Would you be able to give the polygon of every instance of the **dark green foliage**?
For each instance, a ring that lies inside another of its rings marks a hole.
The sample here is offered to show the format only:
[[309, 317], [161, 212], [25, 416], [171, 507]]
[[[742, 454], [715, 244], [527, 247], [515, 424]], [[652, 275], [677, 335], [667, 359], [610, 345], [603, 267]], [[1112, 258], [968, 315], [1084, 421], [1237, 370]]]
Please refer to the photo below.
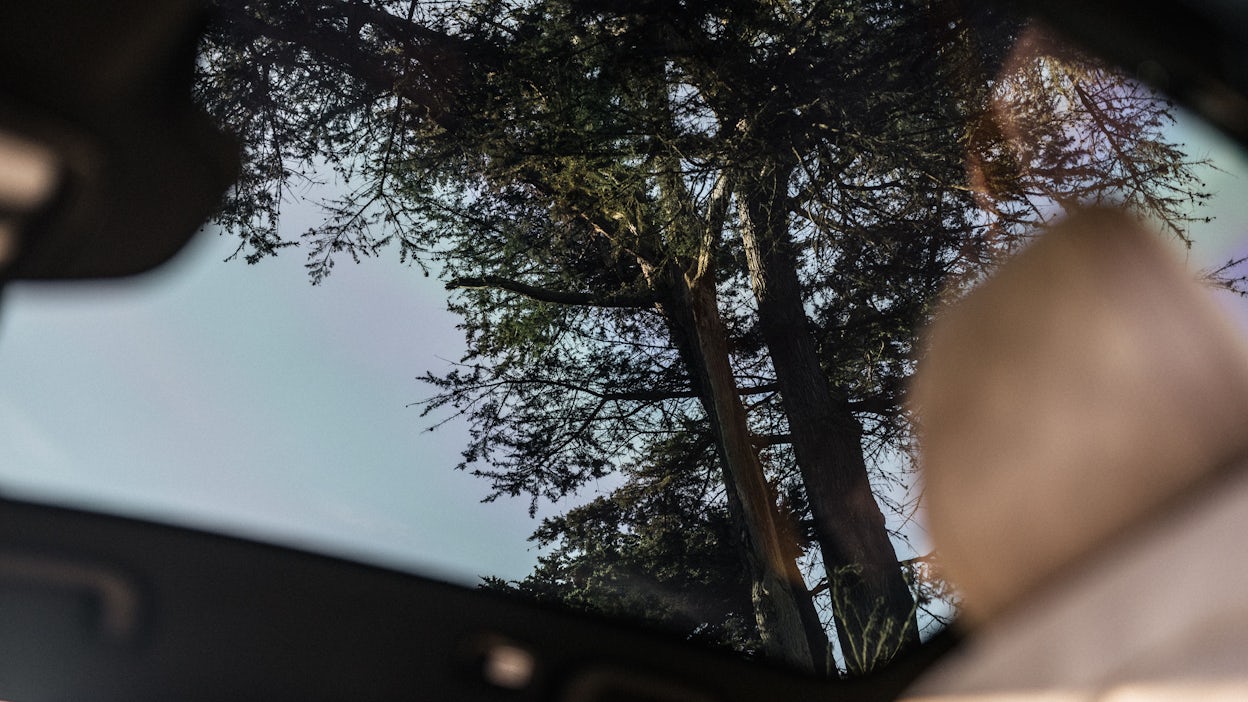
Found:
[[695, 640], [748, 652], [756, 650], [749, 577], [742, 568], [732, 522], [717, 494], [721, 490], [715, 458], [708, 441], [695, 441], [693, 445], [673, 442], [655, 448], [652, 463], [627, 470], [628, 481], [611, 493], [543, 522], [532, 538], [542, 547], [554, 548], [541, 558], [533, 574], [514, 584], [488, 578], [484, 587], [518, 593], [543, 601], [604, 615], [631, 619], [640, 617]]

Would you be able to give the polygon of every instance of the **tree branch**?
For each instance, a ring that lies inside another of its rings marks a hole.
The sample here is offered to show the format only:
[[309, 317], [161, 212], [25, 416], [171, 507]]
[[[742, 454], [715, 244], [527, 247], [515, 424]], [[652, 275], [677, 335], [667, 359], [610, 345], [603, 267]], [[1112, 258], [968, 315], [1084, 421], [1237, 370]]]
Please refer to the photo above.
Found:
[[[697, 390], [654, 390], [627, 392], [607, 393], [601, 396], [608, 400], [635, 401], [656, 401], [669, 399], [694, 398], [700, 396]], [[738, 395], [753, 395], [774, 392], [777, 388], [775, 383], [739, 388]]]
[[859, 400], [851, 400], [846, 403], [848, 408], [852, 412], [857, 412], [882, 415], [891, 415], [897, 408], [897, 401], [893, 396], [886, 394], [867, 396]]
[[484, 276], [454, 278], [446, 283], [446, 290], [491, 288], [515, 293], [538, 301], [556, 304], [617, 308], [642, 308], [651, 306], [658, 301], [653, 295], [620, 293], [602, 295], [598, 294], [552, 290], [531, 285], [518, 281], [494, 275]]
[[757, 450], [779, 445], [787, 444], [792, 442], [792, 435], [787, 434], [759, 435], [755, 435], [751, 437], [751, 442]]
[[[401, 19], [378, 10], [332, 3], [338, 6], [331, 12], [345, 17], [356, 16], [381, 30], [394, 41], [401, 43], [402, 60], [396, 61], [371, 47], [363, 46], [359, 39], [322, 21], [317, 21], [315, 13], [287, 13], [274, 20], [261, 13], [233, 12], [229, 18], [239, 29], [256, 37], [263, 37], [301, 47], [312, 47], [323, 58], [357, 80], [382, 93], [390, 92], [421, 108], [425, 117], [447, 129], [457, 122], [454, 88], [463, 81], [470, 52], [464, 40]], [[419, 66], [420, 72], [411, 70], [412, 65]]]

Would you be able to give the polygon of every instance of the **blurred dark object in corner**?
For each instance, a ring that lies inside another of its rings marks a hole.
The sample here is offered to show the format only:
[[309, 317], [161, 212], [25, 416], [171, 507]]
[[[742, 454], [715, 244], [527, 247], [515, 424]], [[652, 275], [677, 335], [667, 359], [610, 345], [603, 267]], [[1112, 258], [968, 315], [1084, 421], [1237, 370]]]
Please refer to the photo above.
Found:
[[1248, 4], [1238, 0], [1106, 0], [1012, 0], [1018, 8], [1041, 19], [1066, 36], [1123, 68], [1128, 74], [1155, 87], [1201, 115], [1242, 144], [1248, 145], [1248, 53], [1241, 39], [1248, 33]]
[[149, 270], [175, 255], [197, 230], [237, 174], [239, 150], [233, 140], [220, 134], [192, 102], [191, 89], [197, 43], [205, 16], [205, 7], [193, 0], [128, 0], [96, 4], [62, 0], [0, 5], [0, 279], [62, 279], [124, 276]]

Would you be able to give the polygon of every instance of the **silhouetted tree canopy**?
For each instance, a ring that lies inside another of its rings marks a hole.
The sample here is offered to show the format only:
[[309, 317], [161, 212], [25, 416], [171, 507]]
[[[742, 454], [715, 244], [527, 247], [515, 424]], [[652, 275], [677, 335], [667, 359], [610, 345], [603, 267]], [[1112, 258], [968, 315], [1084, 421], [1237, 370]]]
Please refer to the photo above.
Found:
[[[220, 1], [222, 13], [202, 51], [200, 100], [246, 143], [247, 169], [219, 215], [247, 261], [300, 249], [315, 284], [343, 257], [372, 257], [392, 247], [401, 259], [442, 275], [469, 349], [452, 368], [428, 371], [427, 414], [465, 418], [471, 431], [460, 467], [483, 477], [486, 497], [516, 496], [574, 505], [539, 526], [533, 538], [548, 549], [533, 574], [518, 583], [486, 583], [595, 612], [643, 614], [696, 638], [757, 652], [812, 670], [866, 672], [919, 641], [920, 628], [939, 616], [923, 559], [900, 564], [884, 511], [911, 514], [910, 423], [900, 399], [914, 362], [914, 338], [945, 288], [972, 285], [1034, 228], [1078, 203], [1114, 201], [1135, 208], [1183, 238], [1190, 213], [1204, 198], [1191, 161], [1166, 136], [1170, 105], [1085, 57], [1057, 49], [1027, 23], [950, 0], [690, 0]], [[290, 240], [278, 228], [282, 205], [305, 183], [331, 172], [346, 186], [320, 225]], [[577, 492], [595, 480], [614, 487], [585, 504]]]

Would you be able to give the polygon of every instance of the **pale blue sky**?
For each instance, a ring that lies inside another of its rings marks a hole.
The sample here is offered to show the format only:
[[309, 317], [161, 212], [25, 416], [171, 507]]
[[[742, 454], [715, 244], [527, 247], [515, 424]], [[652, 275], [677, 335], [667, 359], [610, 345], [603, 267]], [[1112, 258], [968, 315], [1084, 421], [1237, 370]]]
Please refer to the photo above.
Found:
[[415, 377], [459, 356], [462, 346], [440, 284], [389, 258], [339, 266], [323, 286], [309, 286], [298, 252], [256, 265], [222, 261], [233, 249], [229, 239], [205, 233], [166, 271], [134, 282], [89, 285], [13, 285], [0, 313], [0, 489], [316, 548], [469, 581], [479, 574], [524, 575], [535, 558], [524, 539], [534, 527], [521, 500], [480, 505], [484, 483], [452, 469], [463, 441], [462, 428], [450, 426], [431, 434], [422, 430], [431, 422], [407, 405], [430, 392]]

